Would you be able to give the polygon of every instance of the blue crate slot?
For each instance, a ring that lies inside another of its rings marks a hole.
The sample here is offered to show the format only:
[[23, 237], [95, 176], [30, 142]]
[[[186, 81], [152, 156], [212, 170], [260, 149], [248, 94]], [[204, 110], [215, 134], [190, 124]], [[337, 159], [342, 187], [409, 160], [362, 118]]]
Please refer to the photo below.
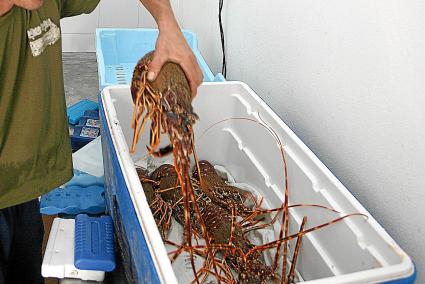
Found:
[[74, 264], [76, 268], [84, 270], [111, 271], [115, 269], [114, 245], [113, 230], [113, 224], [111, 216], [91, 217], [84, 214], [81, 214], [75, 217], [75, 237]]
[[104, 187], [95, 185], [93, 186], [84, 187], [76, 186], [68, 186], [63, 189], [59, 188], [55, 189], [41, 197], [40, 204], [40, 213], [47, 215], [53, 215], [62, 213], [72, 215], [83, 213], [92, 214], [99, 214], [105, 212], [106, 207], [104, 193]]
[[[147, 53], [155, 49], [155, 45], [158, 34], [158, 29], [126, 29], [98, 28], [96, 31], [96, 50], [98, 66], [99, 82], [100, 90], [107, 86], [121, 84], [130, 84], [132, 78], [133, 70], [137, 61]], [[197, 38], [195, 34], [188, 30], [182, 30], [184, 36], [196, 57], [204, 76], [204, 81], [209, 82], [214, 81], [214, 76], [198, 49]]]
[[85, 111], [88, 110], [98, 110], [98, 103], [85, 99], [67, 108], [67, 110], [68, 122], [73, 125], [77, 124], [82, 116], [83, 116]]

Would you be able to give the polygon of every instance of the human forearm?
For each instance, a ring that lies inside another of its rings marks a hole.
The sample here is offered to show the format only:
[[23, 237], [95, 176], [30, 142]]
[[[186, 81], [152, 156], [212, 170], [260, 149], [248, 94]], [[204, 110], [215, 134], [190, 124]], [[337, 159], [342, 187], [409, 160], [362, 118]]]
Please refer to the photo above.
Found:
[[173, 13], [171, 5], [169, 0], [139, 0], [146, 8], [154, 18], [159, 28], [159, 35], [156, 43], [154, 56], [148, 67], [149, 71], [147, 76], [148, 80], [153, 81], [159, 73], [164, 63], [168, 61], [178, 63], [184, 71], [189, 82], [193, 96], [195, 96], [197, 91], [197, 87], [201, 84], [203, 76], [196, 59], [185, 39], [180, 29], [176, 19]]
[[140, 1], [150, 13], [154, 18], [160, 30], [164, 28], [178, 28], [178, 25], [172, 10], [172, 8], [169, 0], [140, 0]]

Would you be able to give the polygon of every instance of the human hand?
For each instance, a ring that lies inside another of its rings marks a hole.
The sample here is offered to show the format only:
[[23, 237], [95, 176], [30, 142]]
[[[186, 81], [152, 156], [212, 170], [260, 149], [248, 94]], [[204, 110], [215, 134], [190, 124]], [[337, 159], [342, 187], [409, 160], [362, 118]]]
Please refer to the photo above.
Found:
[[176, 63], [180, 65], [185, 73], [189, 83], [193, 97], [196, 96], [198, 86], [203, 82], [203, 75], [198, 64], [195, 56], [186, 41], [181, 31], [176, 22], [174, 22], [167, 26], [163, 26], [159, 28], [159, 36], [156, 43], [156, 49], [153, 58], [148, 67], [149, 72], [147, 77], [149, 81], [153, 81], [159, 73], [163, 65], [168, 61]]

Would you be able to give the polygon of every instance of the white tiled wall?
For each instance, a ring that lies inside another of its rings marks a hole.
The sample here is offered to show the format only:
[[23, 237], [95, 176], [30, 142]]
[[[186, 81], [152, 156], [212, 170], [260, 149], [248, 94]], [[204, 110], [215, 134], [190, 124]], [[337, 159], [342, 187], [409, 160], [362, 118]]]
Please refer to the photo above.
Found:
[[101, 12], [99, 16], [99, 27], [107, 27], [126, 28], [130, 28], [137, 27], [138, 21], [138, 6], [141, 6], [140, 2], [136, 0], [103, 0], [99, 3]]
[[156, 28], [156, 24], [154, 19], [150, 14], [143, 6], [144, 5], [139, 5], [138, 10], [138, 22], [137, 27], [152, 28]]
[[[62, 43], [64, 52], [95, 52], [95, 29], [98, 27], [107, 28], [135, 28], [140, 27], [155, 28], [156, 24], [153, 18], [138, 0], [102, 0], [96, 9], [90, 15], [82, 15], [70, 18], [66, 18], [61, 21], [62, 33]], [[171, 0], [174, 12], [178, 20], [180, 19], [180, 9], [179, 0]]]

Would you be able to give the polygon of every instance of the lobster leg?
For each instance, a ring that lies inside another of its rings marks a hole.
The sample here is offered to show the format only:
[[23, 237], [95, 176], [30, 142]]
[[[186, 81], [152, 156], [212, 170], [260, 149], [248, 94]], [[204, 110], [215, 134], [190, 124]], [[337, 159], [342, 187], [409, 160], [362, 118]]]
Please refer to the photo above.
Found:
[[172, 145], [168, 145], [167, 147], [161, 148], [157, 151], [152, 151], [152, 149], [148, 146], [145, 147], [148, 149], [149, 153], [156, 157], [161, 157], [165, 156], [169, 154], [173, 151], [173, 147]]

